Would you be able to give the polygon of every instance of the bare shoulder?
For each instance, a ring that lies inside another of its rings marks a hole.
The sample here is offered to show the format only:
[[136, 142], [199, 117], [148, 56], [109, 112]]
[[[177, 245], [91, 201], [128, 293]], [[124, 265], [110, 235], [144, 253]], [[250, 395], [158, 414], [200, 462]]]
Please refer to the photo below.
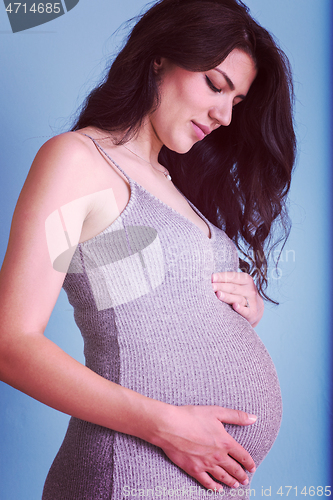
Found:
[[74, 200], [100, 191], [112, 185], [112, 179], [109, 166], [102, 159], [100, 154], [91, 139], [78, 132], [66, 132], [50, 139], [39, 150], [33, 162], [24, 187], [21, 194], [21, 198], [26, 195], [30, 198], [47, 197], [49, 206], [51, 211], [59, 207]]
[[39, 152], [57, 151], [61, 154], [66, 154], [72, 156], [86, 153], [90, 150], [89, 145], [92, 141], [86, 136], [82, 133], [73, 131], [68, 131], [53, 137], [44, 143], [40, 149]]
[[83, 176], [91, 174], [92, 176], [91, 168], [94, 160], [94, 156], [89, 139], [84, 137], [80, 134], [75, 132], [67, 132], [54, 137], [47, 141], [39, 150], [32, 165], [32, 171], [42, 175], [43, 177], [52, 176], [53, 180], [57, 177], [60, 178], [71, 178], [76, 177], [77, 182], [82, 182]]

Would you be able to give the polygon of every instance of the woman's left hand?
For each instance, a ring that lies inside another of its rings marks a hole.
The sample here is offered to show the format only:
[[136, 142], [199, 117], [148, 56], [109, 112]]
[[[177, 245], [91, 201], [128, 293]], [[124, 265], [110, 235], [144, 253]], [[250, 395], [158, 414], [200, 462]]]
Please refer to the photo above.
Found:
[[216, 293], [217, 297], [222, 301], [232, 305], [233, 309], [249, 321], [249, 322], [254, 328], [258, 324], [263, 315], [264, 309], [264, 303], [257, 290], [252, 277], [248, 274], [243, 272], [220, 272], [212, 274], [212, 283], [213, 289]]

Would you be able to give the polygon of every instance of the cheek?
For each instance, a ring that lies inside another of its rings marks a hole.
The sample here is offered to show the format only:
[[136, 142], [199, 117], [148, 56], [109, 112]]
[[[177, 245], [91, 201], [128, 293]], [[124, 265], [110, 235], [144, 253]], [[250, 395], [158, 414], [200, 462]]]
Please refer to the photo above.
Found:
[[187, 71], [185, 78], [184, 76], [166, 81], [161, 94], [161, 104], [166, 113], [172, 115], [176, 118], [186, 117], [185, 115], [189, 113], [191, 114], [193, 110], [197, 108], [200, 102], [199, 94], [200, 88], [198, 80], [198, 76], [191, 73], [187, 77]]
[[191, 127], [191, 120], [202, 116], [202, 112], [204, 99], [202, 88], [196, 74], [194, 79], [191, 74], [191, 78], [171, 79], [166, 79], [163, 83], [160, 89], [160, 104], [158, 108], [152, 115], [151, 120], [155, 132], [163, 143], [168, 143], [174, 147], [177, 145], [177, 150], [180, 146], [185, 152], [192, 146], [193, 134]]
[[192, 113], [199, 109], [201, 104], [202, 100], [200, 92], [200, 87], [193, 82], [187, 82], [187, 84], [182, 85], [176, 90], [175, 101], [177, 104], [178, 109], [191, 114]]

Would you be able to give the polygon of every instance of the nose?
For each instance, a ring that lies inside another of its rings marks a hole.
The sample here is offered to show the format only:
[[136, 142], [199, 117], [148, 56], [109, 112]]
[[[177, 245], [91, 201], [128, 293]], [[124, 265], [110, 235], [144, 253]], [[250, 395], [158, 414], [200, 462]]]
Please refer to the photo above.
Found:
[[228, 101], [227, 102], [223, 101], [219, 106], [215, 106], [210, 110], [209, 115], [218, 125], [226, 126], [230, 125], [232, 117], [233, 103]]

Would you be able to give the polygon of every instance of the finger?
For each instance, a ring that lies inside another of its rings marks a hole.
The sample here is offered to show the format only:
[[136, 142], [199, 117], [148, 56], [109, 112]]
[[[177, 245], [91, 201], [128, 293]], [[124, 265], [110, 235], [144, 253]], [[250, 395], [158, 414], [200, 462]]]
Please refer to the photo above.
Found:
[[242, 306], [237, 303], [233, 303], [232, 306], [234, 310], [248, 321], [253, 328], [256, 327], [260, 320], [262, 315], [260, 312], [259, 314], [257, 309], [246, 306]]
[[256, 288], [254, 286], [250, 286], [247, 284], [242, 284], [231, 282], [226, 283], [224, 282], [213, 282], [212, 286], [214, 290], [215, 291], [219, 290], [224, 292], [229, 293], [241, 295], [250, 295], [254, 297], [256, 296], [257, 292]]
[[222, 485], [214, 481], [214, 479], [206, 472], [202, 472], [192, 476], [207, 489], [210, 489], [214, 491], [216, 489], [217, 492], [222, 491], [223, 489]]
[[253, 283], [253, 279], [249, 274], [242, 272], [220, 272], [216, 273], [212, 273], [212, 282], [231, 283], [237, 283], [241, 285], [243, 285]]
[[254, 322], [257, 316], [257, 315], [255, 310], [251, 309], [250, 305], [241, 305], [240, 303], [236, 302], [237, 303], [233, 303], [232, 306], [235, 311], [240, 314], [249, 321], [250, 321], [250, 319]]
[[[239, 486], [239, 481], [245, 484], [246, 484], [247, 477], [244, 471], [240, 466], [239, 468], [242, 474], [239, 474], [239, 480], [236, 475], [234, 476], [230, 474], [227, 471], [224, 467], [218, 466], [216, 466], [211, 470], [208, 472], [217, 480], [232, 488], [238, 488]], [[235, 460], [234, 463], [236, 463]], [[232, 467], [229, 468], [232, 469]]]
[[257, 416], [240, 410], [231, 409], [220, 407], [215, 407], [218, 409], [217, 414], [217, 418], [223, 423], [238, 425], [251, 425], [257, 420]]
[[232, 283], [212, 283], [212, 287], [215, 292], [220, 291], [231, 294], [239, 295], [243, 295], [244, 290], [249, 290], [243, 286], [245, 285], [240, 285]]
[[242, 308], [250, 309], [248, 301], [246, 297], [241, 295], [236, 295], [220, 291], [216, 292], [217, 297], [222, 301], [231, 305], [238, 305], [244, 307]]
[[[229, 451], [229, 456], [236, 460], [240, 465], [251, 473], [255, 472], [256, 468], [255, 464], [252, 458], [247, 451], [235, 441], [233, 447]], [[239, 478], [238, 477], [237, 474], [235, 477]]]

